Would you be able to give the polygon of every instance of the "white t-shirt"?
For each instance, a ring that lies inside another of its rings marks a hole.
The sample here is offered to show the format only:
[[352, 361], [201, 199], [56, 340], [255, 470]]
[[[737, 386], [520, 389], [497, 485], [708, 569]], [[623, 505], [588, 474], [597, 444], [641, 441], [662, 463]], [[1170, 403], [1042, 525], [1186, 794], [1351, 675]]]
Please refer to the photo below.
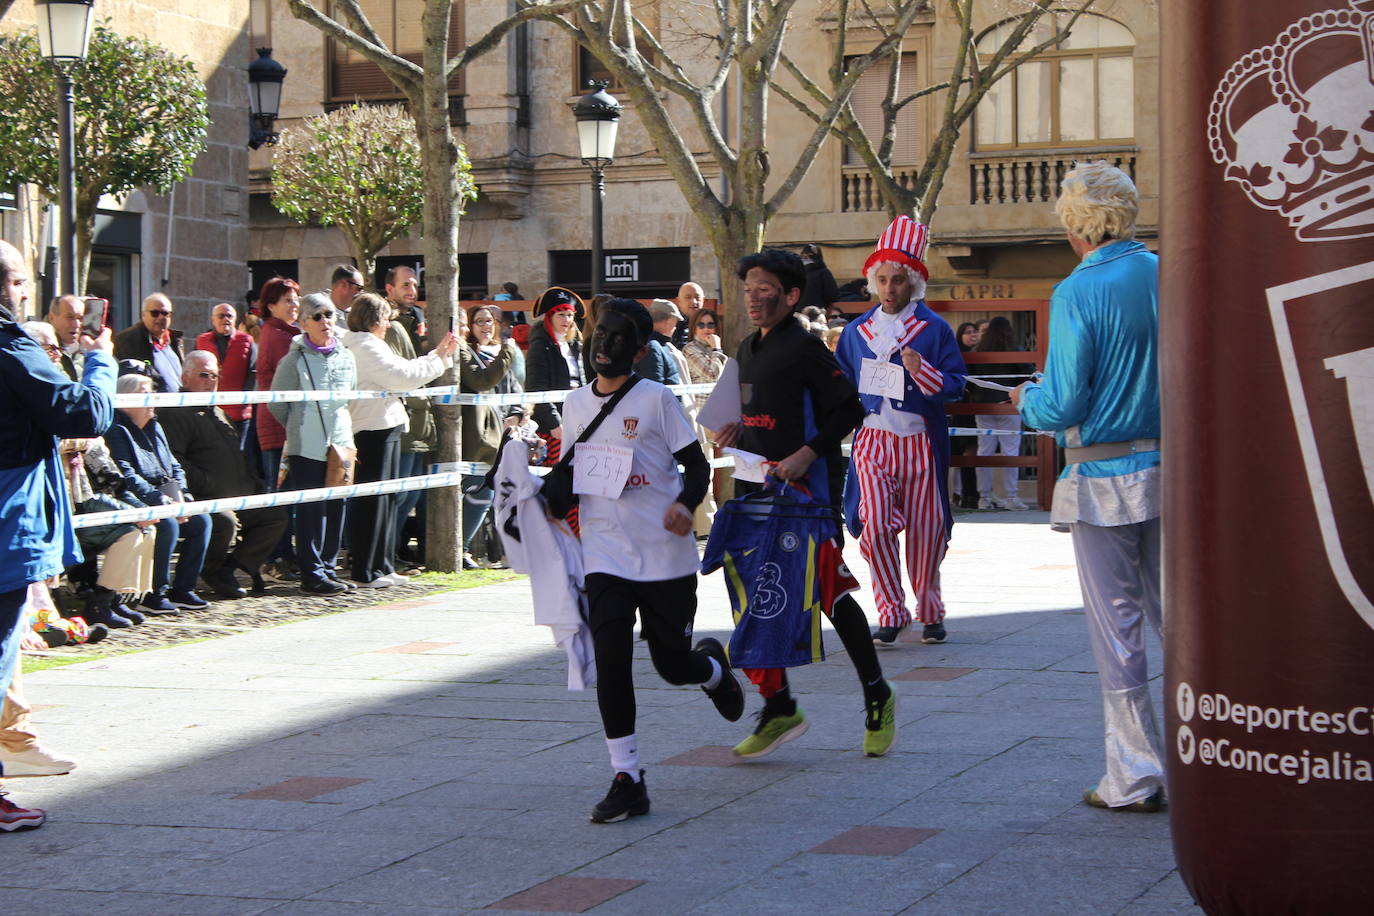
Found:
[[[585, 572], [606, 573], [638, 581], [661, 581], [695, 574], [700, 567], [693, 534], [678, 536], [663, 528], [664, 514], [681, 492], [682, 480], [673, 453], [697, 441], [696, 435], [679, 402], [663, 385], [642, 378], [589, 438], [587, 442], [631, 448], [633, 454], [629, 479], [618, 499], [582, 494], [579, 513]], [[598, 397], [590, 384], [569, 393], [562, 412], [566, 443], [572, 444], [599, 413], [607, 398]]]

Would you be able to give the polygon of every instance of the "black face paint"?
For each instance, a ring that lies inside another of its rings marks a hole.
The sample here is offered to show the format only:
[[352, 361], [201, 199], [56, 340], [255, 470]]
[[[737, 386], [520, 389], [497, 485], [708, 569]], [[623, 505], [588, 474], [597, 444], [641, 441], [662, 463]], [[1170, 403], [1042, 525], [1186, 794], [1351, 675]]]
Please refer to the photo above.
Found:
[[591, 348], [593, 365], [597, 374], [609, 378], [629, 375], [640, 347], [634, 325], [627, 317], [614, 312], [608, 312], [600, 317], [592, 335]]

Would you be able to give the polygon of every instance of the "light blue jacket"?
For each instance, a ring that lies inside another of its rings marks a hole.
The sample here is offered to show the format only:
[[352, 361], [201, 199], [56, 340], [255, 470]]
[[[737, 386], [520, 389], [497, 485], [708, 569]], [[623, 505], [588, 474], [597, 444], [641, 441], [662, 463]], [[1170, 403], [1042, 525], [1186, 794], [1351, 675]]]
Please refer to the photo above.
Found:
[[[1135, 240], [1122, 240], [1090, 252], [1064, 281], [1056, 286], [1051, 299], [1049, 349], [1043, 381], [1025, 388], [1019, 409], [1028, 426], [1057, 432], [1057, 442], [1066, 448], [1160, 437], [1160, 405], [1157, 360], [1158, 305], [1158, 257]], [[1117, 477], [1160, 465], [1158, 450], [1067, 466], [1061, 479], [1073, 469], [1085, 477]]]
[[[270, 412], [287, 429], [283, 455], [296, 455], [325, 462], [330, 444], [346, 448], [354, 446], [351, 418], [347, 401], [318, 401], [268, 405]], [[348, 391], [356, 388], [356, 363], [353, 355], [340, 340], [328, 356], [304, 344], [304, 335], [294, 338], [287, 352], [278, 365], [273, 379], [272, 390], [321, 390]]]

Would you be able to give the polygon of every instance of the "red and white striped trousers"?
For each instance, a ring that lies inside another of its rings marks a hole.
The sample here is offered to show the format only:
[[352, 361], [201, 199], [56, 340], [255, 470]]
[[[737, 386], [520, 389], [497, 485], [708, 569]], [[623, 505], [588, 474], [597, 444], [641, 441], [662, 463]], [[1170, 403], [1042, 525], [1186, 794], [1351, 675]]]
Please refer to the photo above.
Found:
[[915, 618], [924, 624], [941, 622], [946, 614], [940, 592], [939, 570], [946, 548], [943, 513], [929, 440], [925, 431], [908, 437], [881, 430], [861, 426], [855, 437], [852, 454], [860, 495], [859, 512], [862, 528], [860, 539], [861, 554], [870, 567], [880, 626], [904, 627], [911, 623], [913, 615], [906, 610], [898, 547], [898, 533], [905, 530], [906, 562], [916, 607]]

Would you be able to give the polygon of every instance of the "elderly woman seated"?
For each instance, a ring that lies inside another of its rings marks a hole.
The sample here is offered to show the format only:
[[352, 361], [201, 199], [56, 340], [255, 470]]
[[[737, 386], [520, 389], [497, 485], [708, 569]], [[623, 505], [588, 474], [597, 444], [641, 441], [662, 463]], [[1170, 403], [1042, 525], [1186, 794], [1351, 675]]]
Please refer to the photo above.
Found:
[[[146, 506], [170, 505], [190, 500], [184, 472], [176, 460], [156, 419], [154, 407], [117, 408], [114, 423], [106, 435], [106, 442], [129, 488]], [[194, 587], [202, 569], [210, 533], [208, 515], [198, 515], [166, 518], [158, 520], [152, 588], [144, 597], [142, 606], [153, 613], [175, 613], [181, 608], [201, 609], [209, 603], [194, 592]], [[127, 374], [119, 377], [116, 388], [119, 394], [152, 393], [152, 380], [144, 375]], [[171, 560], [180, 540], [181, 545], [174, 579], [171, 575]]]

